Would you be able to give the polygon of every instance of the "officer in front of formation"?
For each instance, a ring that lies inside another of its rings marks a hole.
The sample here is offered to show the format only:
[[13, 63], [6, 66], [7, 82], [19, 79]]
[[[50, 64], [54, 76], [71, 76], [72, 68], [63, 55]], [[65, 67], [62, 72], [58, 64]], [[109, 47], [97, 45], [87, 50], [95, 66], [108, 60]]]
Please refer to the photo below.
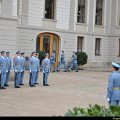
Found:
[[73, 50], [73, 53], [71, 63], [69, 68], [68, 69], [69, 73], [74, 66], [75, 69], [77, 73], [78, 71], [78, 67], [77, 60], [77, 56], [75, 52]]
[[43, 86], [49, 86], [48, 83], [48, 78], [50, 71], [50, 63], [49, 54], [47, 53], [46, 52], [45, 57], [42, 62], [42, 66], [43, 76]]
[[25, 59], [24, 54], [26, 53], [22, 52], [21, 53], [21, 65], [22, 69], [21, 73], [20, 86], [25, 84], [23, 82], [24, 77], [25, 67]]
[[109, 77], [108, 83], [107, 96], [107, 100], [109, 104], [109, 105], [113, 105], [116, 106], [120, 105], [120, 73], [118, 72], [120, 67], [120, 65], [114, 62], [112, 62], [112, 71], [113, 71]]
[[15, 75], [15, 88], [20, 88], [20, 83], [22, 70], [22, 66], [21, 53], [19, 50], [17, 53], [16, 51], [16, 55], [17, 55], [14, 59], [13, 64]]
[[5, 57], [7, 65], [7, 70], [6, 77], [5, 86], [8, 87], [9, 86], [8, 83], [10, 78], [10, 74], [12, 67], [12, 63], [10, 55], [10, 52], [6, 52], [6, 56]]
[[6, 89], [4, 85], [5, 85], [6, 78], [7, 70], [7, 63], [5, 57], [5, 51], [1, 51], [0, 62], [0, 72], [1, 76], [0, 85], [0, 89]]
[[66, 67], [66, 65], [65, 54], [63, 50], [62, 51], [60, 58], [58, 70], [59, 72], [62, 68], [62, 65], [64, 65], [64, 72], [67, 72]]
[[30, 87], [36, 87], [35, 84], [35, 80], [37, 72], [37, 68], [36, 57], [36, 52], [32, 52], [31, 58], [29, 60], [29, 64], [28, 62], [29, 67], [30, 77], [30, 82], [29, 80]]

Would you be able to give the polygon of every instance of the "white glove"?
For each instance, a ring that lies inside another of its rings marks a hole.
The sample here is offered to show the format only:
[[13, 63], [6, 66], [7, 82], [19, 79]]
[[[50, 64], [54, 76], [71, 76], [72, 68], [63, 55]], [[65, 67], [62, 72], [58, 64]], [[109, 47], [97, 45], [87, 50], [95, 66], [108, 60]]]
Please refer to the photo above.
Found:
[[106, 99], [109, 103], [110, 99], [109, 98]]
[[45, 71], [42, 72], [45, 73]]
[[14, 71], [17, 72], [17, 70]]
[[6, 74], [8, 71], [9, 70], [6, 70]]
[[28, 71], [31, 73], [31, 70]]
[[39, 71], [40, 73], [40, 70]]
[[1, 70], [0, 73], [1, 75]]

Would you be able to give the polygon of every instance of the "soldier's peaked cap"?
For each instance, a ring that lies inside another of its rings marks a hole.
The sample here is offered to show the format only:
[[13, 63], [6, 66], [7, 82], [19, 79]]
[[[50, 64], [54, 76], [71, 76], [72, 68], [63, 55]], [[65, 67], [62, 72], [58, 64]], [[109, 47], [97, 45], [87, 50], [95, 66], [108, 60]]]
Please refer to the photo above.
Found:
[[21, 52], [19, 51], [17, 51], [16, 54], [21, 54]]
[[7, 51], [6, 54], [11, 52]]
[[120, 65], [114, 62], [112, 62], [112, 65], [118, 68], [120, 68]]

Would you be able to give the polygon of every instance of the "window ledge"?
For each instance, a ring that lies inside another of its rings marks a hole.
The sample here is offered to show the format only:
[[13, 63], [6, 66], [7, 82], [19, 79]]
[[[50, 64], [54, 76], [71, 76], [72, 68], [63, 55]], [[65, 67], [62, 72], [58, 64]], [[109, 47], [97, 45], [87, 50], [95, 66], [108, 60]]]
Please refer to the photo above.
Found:
[[104, 28], [104, 26], [102, 25], [96, 25], [93, 27]]
[[120, 55], [117, 55], [117, 57], [120, 57]]
[[117, 29], [120, 29], [120, 26], [116, 26]]
[[87, 24], [85, 23], [76, 23], [76, 25], [87, 26]]
[[97, 57], [101, 57], [101, 55], [94, 55]]
[[43, 18], [43, 21], [53, 22], [57, 22], [57, 20], [51, 19], [49, 19]]

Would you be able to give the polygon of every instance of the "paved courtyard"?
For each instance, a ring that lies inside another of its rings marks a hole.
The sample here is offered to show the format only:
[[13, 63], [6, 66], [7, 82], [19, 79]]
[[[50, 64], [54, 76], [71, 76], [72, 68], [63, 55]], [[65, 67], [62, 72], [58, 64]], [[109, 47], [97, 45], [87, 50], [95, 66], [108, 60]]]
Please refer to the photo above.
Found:
[[26, 71], [25, 84], [21, 89], [15, 89], [13, 85], [14, 85], [12, 80], [10, 83], [10, 87], [5, 90], [0, 90], [0, 116], [62, 116], [69, 110], [67, 109], [71, 109], [76, 106], [86, 107], [90, 104], [97, 104], [102, 105], [108, 107], [106, 100], [107, 81], [109, 76], [110, 72], [102, 72], [98, 71], [94, 72], [95, 71], [80, 70], [78, 73], [74, 72], [70, 72], [65, 73], [63, 72], [55, 73], [51, 73], [49, 77], [49, 82], [50, 86], [49, 87], [45, 86], [42, 86], [42, 74], [40, 71], [39, 76], [39, 84], [38, 86], [34, 88], [30, 88], [28, 84], [28, 81], [29, 75]]

